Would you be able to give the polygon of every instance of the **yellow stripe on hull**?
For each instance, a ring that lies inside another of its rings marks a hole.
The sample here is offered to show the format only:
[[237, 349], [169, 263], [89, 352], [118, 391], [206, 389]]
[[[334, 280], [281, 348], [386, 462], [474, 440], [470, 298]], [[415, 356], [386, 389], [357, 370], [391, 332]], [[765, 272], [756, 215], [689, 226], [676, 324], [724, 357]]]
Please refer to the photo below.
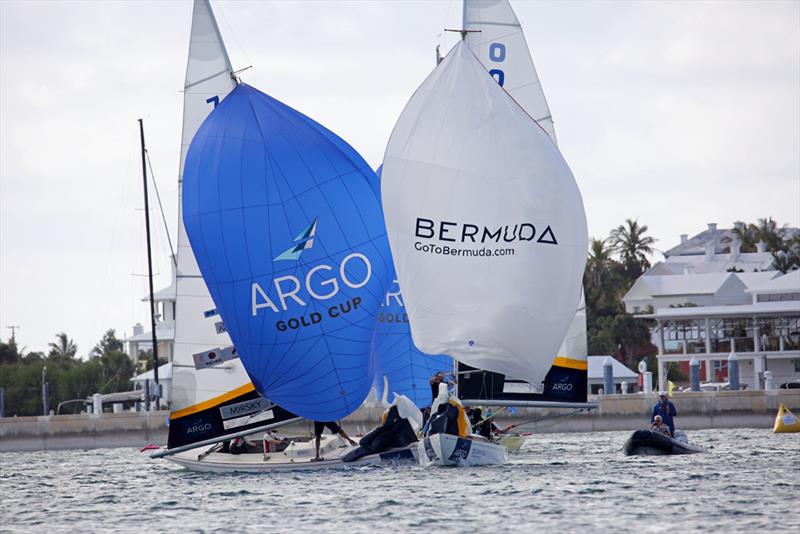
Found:
[[175, 420], [185, 416], [203, 411], [245, 394], [249, 393], [255, 390], [253, 383], [248, 383], [235, 389], [213, 398], [177, 411], [170, 413], [170, 420]]
[[585, 360], [580, 360], [563, 357], [556, 357], [553, 362], [553, 366], [572, 369], [579, 370], [588, 370], [588, 362]]

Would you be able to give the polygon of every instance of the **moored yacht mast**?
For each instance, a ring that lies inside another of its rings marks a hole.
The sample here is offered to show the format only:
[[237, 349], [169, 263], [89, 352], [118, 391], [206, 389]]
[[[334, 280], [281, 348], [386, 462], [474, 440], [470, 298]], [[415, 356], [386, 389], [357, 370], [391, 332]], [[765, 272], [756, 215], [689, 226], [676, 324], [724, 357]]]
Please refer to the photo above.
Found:
[[[158, 357], [155, 307], [153, 281], [151, 240], [149, 213], [149, 203], [147, 177], [146, 150], [143, 123], [143, 119], [138, 119], [140, 135], [144, 198], [144, 205], [148, 270], [151, 333], [152, 337], [152, 357], [154, 380], [156, 387], [155, 405], [156, 410], [160, 409], [160, 398], [158, 370]], [[151, 395], [148, 390], [145, 395]]]

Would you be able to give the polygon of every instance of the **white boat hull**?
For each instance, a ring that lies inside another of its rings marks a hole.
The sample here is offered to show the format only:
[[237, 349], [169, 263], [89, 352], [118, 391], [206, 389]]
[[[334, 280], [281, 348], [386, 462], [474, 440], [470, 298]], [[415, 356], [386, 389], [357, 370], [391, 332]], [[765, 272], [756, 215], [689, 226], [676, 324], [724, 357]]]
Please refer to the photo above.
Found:
[[468, 437], [462, 437], [446, 434], [435, 434], [424, 438], [417, 445], [418, 449], [417, 454], [421, 466], [437, 465], [448, 466], [464, 466], [501, 465], [506, 463], [506, 448], [502, 445]]
[[514, 453], [519, 451], [532, 434], [530, 433], [525, 433], [523, 434], [518, 434], [504, 435], [497, 439], [497, 443], [505, 447], [508, 452]]
[[353, 462], [344, 462], [341, 458], [356, 447], [339, 447], [338, 440], [331, 436], [324, 436], [320, 449], [323, 460], [313, 462], [314, 454], [313, 442], [295, 443], [284, 451], [266, 454], [260, 453], [250, 453], [234, 454], [218, 452], [208, 452], [208, 449], [194, 449], [166, 457], [167, 459], [192, 471], [207, 472], [245, 472], [252, 473], [286, 471], [313, 470], [369, 465], [391, 464], [407, 462], [416, 463], [417, 444], [413, 443], [408, 446], [389, 450], [381, 453], [364, 456]]

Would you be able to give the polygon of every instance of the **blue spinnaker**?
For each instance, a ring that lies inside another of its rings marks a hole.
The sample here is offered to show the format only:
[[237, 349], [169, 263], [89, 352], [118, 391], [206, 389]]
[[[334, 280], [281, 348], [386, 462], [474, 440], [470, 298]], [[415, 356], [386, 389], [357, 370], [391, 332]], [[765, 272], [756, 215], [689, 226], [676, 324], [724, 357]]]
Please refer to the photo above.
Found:
[[309, 419], [328, 421], [343, 417], [354, 411], [366, 397], [373, 382], [370, 348], [379, 308], [391, 279], [391, 260], [378, 196], [374, 188], [375, 174], [358, 153], [336, 135], [295, 110], [245, 84], [239, 84], [207, 118], [193, 140], [186, 160], [183, 189], [184, 223], [204, 279], [248, 373], [258, 391], [287, 410]]
[[[391, 283], [378, 314], [372, 352], [375, 359], [375, 387], [380, 399], [385, 386], [384, 375], [388, 384], [389, 400], [394, 392], [407, 396], [420, 408], [428, 407], [433, 402], [429, 379], [438, 372], [453, 372], [453, 360], [449, 356], [426, 354], [415, 347], [411, 335], [408, 319], [397, 282], [393, 264], [391, 264]], [[376, 181], [376, 193], [380, 195], [380, 184]], [[382, 166], [376, 170], [376, 177], [380, 177]]]

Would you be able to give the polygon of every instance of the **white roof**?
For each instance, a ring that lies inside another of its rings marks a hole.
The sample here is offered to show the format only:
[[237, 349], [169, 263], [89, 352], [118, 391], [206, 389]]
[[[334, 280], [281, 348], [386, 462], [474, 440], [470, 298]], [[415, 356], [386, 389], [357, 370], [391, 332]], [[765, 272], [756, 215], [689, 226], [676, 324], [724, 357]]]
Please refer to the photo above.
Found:
[[588, 356], [588, 379], [603, 379], [603, 365], [606, 358], [610, 358], [612, 363], [612, 370], [614, 379], [625, 378], [638, 378], [638, 374], [617, 360], [612, 356], [606, 356], [601, 355], [597, 356]]
[[748, 293], [759, 294], [774, 294], [800, 292], [800, 270], [796, 270], [781, 276], [774, 277], [759, 284], [751, 286], [748, 284]]
[[645, 299], [656, 296], [683, 295], [715, 294], [732, 275], [733, 273], [724, 272], [724, 273], [671, 275], [653, 275], [640, 277], [624, 297], [625, 301], [632, 300]]
[[745, 290], [747, 291], [752, 288], [761, 286], [767, 283], [777, 277], [781, 277], [781, 273], [778, 271], [768, 271], [764, 272], [752, 272], [734, 273], [736, 277], [742, 281], [748, 289]]
[[637, 318], [671, 319], [684, 318], [712, 317], [735, 316], [751, 317], [761, 315], [791, 315], [800, 314], [800, 301], [780, 301], [776, 302], [760, 302], [755, 304], [710, 306], [678, 308], [660, 308], [652, 314], [636, 315]]
[[[156, 330], [157, 341], [174, 341], [174, 325], [161, 325], [157, 323]], [[152, 335], [150, 330], [143, 332], [124, 339], [125, 342], [137, 342], [140, 344], [148, 344], [152, 345]]]
[[[159, 380], [172, 379], [172, 374], [173, 366], [172, 362], [169, 362], [158, 367], [159, 375]], [[152, 369], [133, 377], [133, 382], [142, 382], [146, 380], [154, 380], [154, 374]]]
[[[657, 263], [655, 267], [659, 265], [669, 266], [674, 274], [682, 274], [686, 271], [698, 274], [717, 272], [725, 272], [731, 269], [747, 272], [764, 271], [772, 271], [773, 258], [771, 253], [742, 253], [733, 259], [727, 254], [715, 255], [711, 261], [707, 261], [705, 256], [668, 256], [665, 261]], [[656, 272], [653, 274], [669, 274], [669, 272]]]
[[[173, 283], [169, 286], [154, 292], [153, 298], [154, 302], [176, 300], [176, 287]], [[149, 301], [150, 299], [149, 294], [142, 297], [141, 301]]]

